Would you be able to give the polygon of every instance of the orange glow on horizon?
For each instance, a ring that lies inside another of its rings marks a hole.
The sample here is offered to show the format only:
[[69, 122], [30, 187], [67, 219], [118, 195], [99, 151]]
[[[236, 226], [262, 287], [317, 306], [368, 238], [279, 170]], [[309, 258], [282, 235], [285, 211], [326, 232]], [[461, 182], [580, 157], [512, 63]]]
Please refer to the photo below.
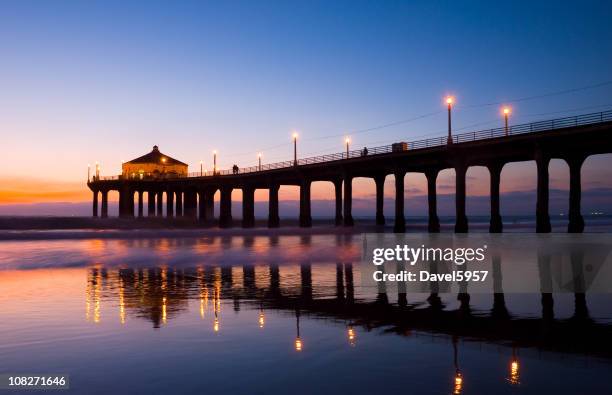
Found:
[[91, 201], [91, 192], [86, 185], [85, 176], [82, 182], [53, 181], [34, 178], [0, 178], [0, 204], [18, 204], [60, 202], [87, 202]]

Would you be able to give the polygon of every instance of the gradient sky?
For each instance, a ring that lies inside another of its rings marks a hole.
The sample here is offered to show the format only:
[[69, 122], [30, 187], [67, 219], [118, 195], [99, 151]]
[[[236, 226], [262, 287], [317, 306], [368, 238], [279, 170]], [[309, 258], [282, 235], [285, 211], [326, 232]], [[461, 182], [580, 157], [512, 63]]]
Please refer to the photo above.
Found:
[[[442, 97], [449, 92], [458, 98], [453, 120], [456, 129], [464, 131], [502, 126], [498, 103], [513, 104], [512, 124], [612, 109], [612, 83], [594, 86], [612, 80], [612, 3], [606, 1], [573, 3], [556, 2], [375, 2], [343, 1], [273, 2], [73, 2], [5, 1], [0, 12], [0, 131], [4, 149], [0, 177], [0, 203], [77, 201], [90, 198], [84, 184], [88, 163], [101, 162], [102, 174], [118, 174], [122, 162], [147, 153], [155, 143], [165, 153], [190, 164], [193, 171], [202, 159], [210, 169], [213, 148], [218, 150], [221, 167], [254, 165], [258, 151], [263, 152], [264, 162], [291, 159], [291, 131], [300, 132], [299, 155], [303, 156], [342, 151], [344, 135], [351, 135], [354, 148], [443, 135], [446, 123]], [[612, 188], [608, 170], [612, 164], [611, 155], [591, 159], [585, 169], [585, 183]], [[530, 166], [512, 165], [504, 176], [504, 191], [533, 188], [535, 173]], [[358, 132], [370, 128], [433, 113], [428, 117], [377, 130]], [[566, 188], [566, 168], [557, 170], [560, 188]], [[470, 190], [487, 190], [488, 177]], [[570, 93], [547, 95], [552, 93], [587, 87]]]

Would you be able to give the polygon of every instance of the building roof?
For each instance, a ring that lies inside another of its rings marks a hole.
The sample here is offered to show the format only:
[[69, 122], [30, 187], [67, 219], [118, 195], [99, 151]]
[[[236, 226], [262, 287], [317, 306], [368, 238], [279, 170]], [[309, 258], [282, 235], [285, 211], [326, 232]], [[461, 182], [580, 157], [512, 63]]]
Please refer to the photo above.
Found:
[[127, 162], [126, 163], [130, 164], [147, 163], [151, 163], [169, 165], [182, 165], [187, 166], [187, 164], [161, 153], [157, 145], [155, 145], [150, 153], [147, 154]]

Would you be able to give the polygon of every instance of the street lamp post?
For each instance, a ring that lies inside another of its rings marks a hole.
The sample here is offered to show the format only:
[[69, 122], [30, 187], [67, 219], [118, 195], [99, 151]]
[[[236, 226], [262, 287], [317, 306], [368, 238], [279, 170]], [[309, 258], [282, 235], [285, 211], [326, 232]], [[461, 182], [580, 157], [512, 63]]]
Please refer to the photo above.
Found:
[[98, 162], [96, 162], [96, 166], [95, 175], [96, 179], [99, 179], [100, 167]]
[[502, 111], [504, 116], [505, 126], [505, 135], [508, 136], [509, 134], [509, 116], [511, 112], [511, 109], [508, 107], [504, 107]]
[[87, 167], [87, 180], [89, 183], [90, 179], [90, 164], [88, 164]]
[[346, 146], [346, 156], [348, 160], [349, 157], [349, 149], [350, 139], [348, 136], [345, 140]]
[[215, 149], [213, 152], [213, 175], [216, 175], [217, 171], [217, 152]]
[[296, 166], [298, 165], [297, 156], [297, 141], [298, 135], [295, 131], [293, 134], [294, 150], [294, 166]]
[[200, 161], [200, 175], [202, 178], [203, 174], [203, 161]]
[[258, 153], [258, 170], [261, 171], [262, 169], [262, 165], [261, 161], [262, 155], [261, 153]]
[[454, 102], [454, 98], [450, 96], [446, 97], [446, 101], [448, 108], [448, 137], [447, 141], [448, 145], [453, 143], [452, 137], [451, 118], [451, 112], [452, 106]]

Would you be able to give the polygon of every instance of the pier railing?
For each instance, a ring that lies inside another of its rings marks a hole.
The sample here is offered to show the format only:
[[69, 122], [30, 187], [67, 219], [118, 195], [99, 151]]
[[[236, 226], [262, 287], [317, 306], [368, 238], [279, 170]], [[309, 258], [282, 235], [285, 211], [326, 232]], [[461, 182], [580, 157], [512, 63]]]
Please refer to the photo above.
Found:
[[[385, 154], [409, 151], [448, 145], [448, 136], [432, 138], [405, 142], [398, 142], [393, 144], [339, 153], [330, 154], [297, 159], [297, 161], [292, 160], [246, 167], [235, 170], [231, 169], [203, 172], [192, 172], [184, 176], [175, 176], [171, 178], [181, 178], [208, 177], [222, 175], [242, 174], [314, 164]], [[553, 130], [608, 122], [612, 122], [612, 110], [586, 114], [516, 125], [463, 133], [452, 135], [453, 144], [470, 142]], [[120, 180], [123, 176], [100, 176], [98, 180]], [[155, 178], [170, 179], [164, 176]], [[134, 179], [141, 179], [137, 175]], [[152, 179], [146, 177], [143, 179]]]

